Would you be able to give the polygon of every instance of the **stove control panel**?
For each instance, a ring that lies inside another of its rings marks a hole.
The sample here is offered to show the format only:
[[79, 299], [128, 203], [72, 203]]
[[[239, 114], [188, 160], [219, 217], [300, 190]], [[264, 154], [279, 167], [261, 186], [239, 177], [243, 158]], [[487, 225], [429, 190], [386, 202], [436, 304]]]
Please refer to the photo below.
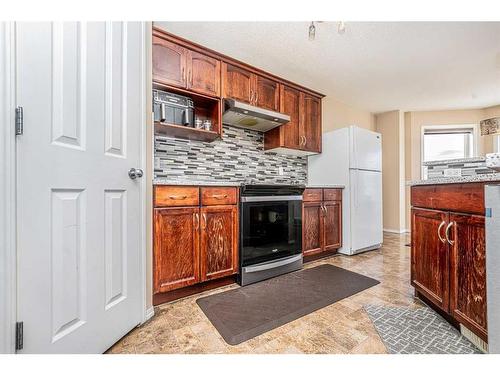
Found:
[[500, 171], [500, 153], [489, 153], [491, 154], [486, 154], [486, 166], [491, 169], [498, 171]]

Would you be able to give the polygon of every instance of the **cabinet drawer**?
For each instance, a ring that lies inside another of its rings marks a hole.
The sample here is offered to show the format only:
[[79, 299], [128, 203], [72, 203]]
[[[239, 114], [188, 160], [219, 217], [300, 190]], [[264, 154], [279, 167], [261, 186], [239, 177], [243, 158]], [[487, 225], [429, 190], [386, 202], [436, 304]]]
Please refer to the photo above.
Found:
[[201, 203], [203, 206], [220, 205], [232, 205], [237, 204], [237, 187], [201, 187]]
[[484, 194], [484, 183], [467, 183], [465, 184], [453, 184], [433, 185], [413, 186], [411, 189], [411, 205], [415, 207], [435, 209], [447, 211], [485, 215]]
[[154, 207], [168, 207], [191, 206], [199, 206], [199, 188], [190, 186], [155, 186], [154, 201]]
[[326, 201], [338, 201], [342, 199], [342, 190], [340, 189], [331, 188], [327, 189], [323, 189], [323, 200]]
[[323, 200], [323, 189], [309, 188], [310, 189], [305, 189], [303, 195], [303, 201], [306, 202], [319, 202]]

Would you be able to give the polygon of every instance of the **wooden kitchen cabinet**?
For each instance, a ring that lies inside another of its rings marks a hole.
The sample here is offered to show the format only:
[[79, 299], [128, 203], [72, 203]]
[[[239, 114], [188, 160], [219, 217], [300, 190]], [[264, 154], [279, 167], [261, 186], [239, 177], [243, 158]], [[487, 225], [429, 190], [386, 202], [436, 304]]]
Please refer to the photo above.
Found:
[[279, 111], [279, 102], [280, 98], [279, 83], [276, 81], [254, 73], [241, 67], [225, 63], [223, 63], [222, 68], [223, 92], [223, 97], [240, 101], [259, 107], [275, 111]]
[[[487, 341], [486, 267], [485, 260], [486, 249], [485, 236], [485, 224], [484, 191], [484, 183], [413, 186], [411, 190], [412, 215], [411, 250], [411, 283], [418, 293], [456, 322], [462, 324], [483, 340]], [[470, 204], [471, 200], [477, 204]]]
[[184, 207], [182, 208], [154, 208], [154, 293], [158, 293], [165, 292], [194, 284], [200, 281], [199, 224], [199, 207]]
[[311, 155], [321, 152], [321, 98], [306, 93], [282, 84], [280, 99], [280, 112], [288, 114], [291, 119], [289, 123], [273, 129], [265, 133], [264, 138], [264, 149], [273, 151], [291, 153], [299, 155]]
[[249, 71], [238, 66], [224, 63], [222, 65], [222, 77], [223, 91], [222, 96], [225, 98], [229, 98], [250, 104], [252, 104], [254, 95], [254, 75]]
[[[306, 189], [303, 194], [303, 255], [307, 256], [325, 253], [330, 254], [342, 246], [342, 212], [341, 189], [328, 189], [314, 188], [312, 189]], [[325, 200], [326, 197], [332, 200]]]
[[449, 231], [451, 256], [450, 263], [450, 312], [456, 320], [469, 327], [484, 340], [486, 340], [487, 334], [486, 289], [485, 217], [481, 216], [458, 214], [450, 214], [449, 222], [451, 226]]
[[321, 99], [319, 98], [302, 92], [300, 99], [300, 110], [302, 118], [299, 128], [301, 137], [303, 138], [303, 143], [301, 147], [302, 150], [317, 153], [321, 153]]
[[323, 224], [323, 211], [321, 202], [308, 202], [303, 204], [303, 255], [305, 256], [319, 253], [323, 251], [323, 246], [322, 242], [324, 225]]
[[209, 206], [201, 208], [201, 280], [203, 281], [226, 276], [236, 273], [238, 269], [238, 210], [236, 205], [229, 205], [225, 206]]
[[162, 84], [184, 88], [186, 87], [187, 82], [186, 75], [188, 50], [180, 45], [171, 42], [156, 35], [153, 35], [152, 60], [152, 72], [153, 80]]
[[153, 272], [154, 276], [153, 287], [155, 295], [176, 290], [208, 281], [222, 278], [236, 274], [239, 266], [238, 261], [239, 220], [238, 213], [238, 189], [234, 187], [228, 187], [168, 186], [154, 186], [154, 217]]
[[258, 107], [268, 109], [274, 111], [280, 111], [280, 87], [279, 83], [273, 80], [259, 75], [254, 75], [254, 105]]
[[445, 233], [445, 227], [448, 221], [448, 214], [445, 212], [423, 209], [412, 209], [412, 227], [411, 234], [412, 238], [411, 259], [411, 284], [442, 310], [447, 312], [449, 303], [449, 256], [448, 245], [444, 239]]
[[220, 96], [220, 83], [221, 79], [220, 60], [216, 59], [195, 51], [189, 51], [187, 58], [188, 79], [187, 80], [187, 89], [193, 91], [203, 94], [213, 96]]

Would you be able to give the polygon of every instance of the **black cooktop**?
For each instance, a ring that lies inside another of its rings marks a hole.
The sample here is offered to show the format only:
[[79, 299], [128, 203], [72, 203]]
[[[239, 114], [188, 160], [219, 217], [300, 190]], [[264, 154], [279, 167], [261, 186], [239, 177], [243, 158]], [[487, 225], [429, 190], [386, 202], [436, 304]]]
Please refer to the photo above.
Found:
[[241, 187], [241, 196], [255, 196], [290, 195], [301, 195], [305, 189], [305, 185], [298, 185], [262, 184], [243, 184]]

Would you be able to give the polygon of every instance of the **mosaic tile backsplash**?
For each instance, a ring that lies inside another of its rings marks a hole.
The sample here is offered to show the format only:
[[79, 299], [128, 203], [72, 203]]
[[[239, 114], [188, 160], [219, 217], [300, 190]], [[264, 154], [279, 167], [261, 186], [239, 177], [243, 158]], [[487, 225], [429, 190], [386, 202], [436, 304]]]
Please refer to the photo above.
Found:
[[[305, 184], [307, 177], [307, 157], [283, 155], [270, 152], [263, 152], [263, 133], [223, 125], [223, 139], [212, 142], [203, 142], [169, 138], [157, 135], [155, 137], [155, 146], [154, 165], [155, 179], [164, 182], [198, 182], [202, 181], [213, 182], [219, 181], [234, 182], [242, 182], [248, 179], [255, 179], [257, 183], [283, 184], [292, 183], [298, 183]], [[283, 167], [283, 175], [279, 175], [279, 167]]]
[[424, 179], [436, 179], [451, 176], [472, 176], [495, 173], [495, 171], [486, 167], [486, 163], [485, 158], [471, 158], [469, 159], [460, 159], [439, 161], [424, 163]]

